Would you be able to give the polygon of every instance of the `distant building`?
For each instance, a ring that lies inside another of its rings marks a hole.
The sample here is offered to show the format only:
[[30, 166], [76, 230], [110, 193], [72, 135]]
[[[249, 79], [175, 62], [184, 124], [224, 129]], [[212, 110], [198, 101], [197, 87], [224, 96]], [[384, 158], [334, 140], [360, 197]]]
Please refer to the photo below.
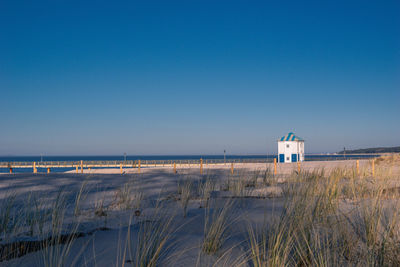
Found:
[[295, 134], [291, 132], [289, 133], [278, 140], [278, 161], [281, 163], [287, 163], [300, 161], [304, 161], [304, 140], [295, 135]]

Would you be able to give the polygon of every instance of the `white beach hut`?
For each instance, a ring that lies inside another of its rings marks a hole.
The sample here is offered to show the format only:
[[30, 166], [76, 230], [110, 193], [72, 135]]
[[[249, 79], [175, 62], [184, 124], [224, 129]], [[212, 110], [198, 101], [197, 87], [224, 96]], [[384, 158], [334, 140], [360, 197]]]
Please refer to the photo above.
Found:
[[304, 140], [295, 135], [295, 134], [291, 132], [289, 133], [278, 140], [278, 161], [281, 163], [287, 163], [300, 161], [304, 161]]

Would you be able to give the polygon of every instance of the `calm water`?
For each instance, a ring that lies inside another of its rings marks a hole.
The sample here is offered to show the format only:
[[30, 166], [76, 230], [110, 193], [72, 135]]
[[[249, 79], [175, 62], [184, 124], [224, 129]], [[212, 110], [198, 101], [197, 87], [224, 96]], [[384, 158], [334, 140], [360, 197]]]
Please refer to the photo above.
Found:
[[[0, 162], [26, 162], [55, 161], [81, 161], [79, 160], [88, 161], [124, 161], [124, 155], [118, 156], [112, 156], [38, 156], [4, 156], [0, 157]], [[131, 155], [127, 155], [125, 160], [197, 160], [201, 158], [205, 160], [210, 159], [218, 159], [222, 160], [225, 156], [221, 155], [151, 155], [147, 156]], [[310, 154], [305, 156], [306, 161], [319, 160], [331, 160], [354, 159], [370, 158], [380, 156], [376, 154], [360, 155], [346, 155], [346, 158], [342, 155]], [[275, 155], [227, 155], [225, 159], [242, 159], [246, 160], [255, 159], [259, 161], [264, 159], [270, 162], [272, 159], [278, 157]], [[51, 172], [64, 172], [69, 170], [73, 170], [73, 168], [54, 168]], [[14, 172], [32, 172], [32, 168], [21, 168], [19, 169], [14, 169]], [[0, 172], [6, 173], [10, 170], [6, 168], [0, 168]], [[38, 168], [38, 172], [46, 172], [46, 169], [42, 168]]]

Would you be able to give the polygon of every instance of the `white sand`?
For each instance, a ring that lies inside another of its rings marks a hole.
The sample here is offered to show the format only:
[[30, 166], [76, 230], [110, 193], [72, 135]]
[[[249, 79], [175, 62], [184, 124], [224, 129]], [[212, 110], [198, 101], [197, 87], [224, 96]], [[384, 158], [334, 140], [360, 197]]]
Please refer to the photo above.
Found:
[[[151, 213], [156, 199], [165, 200], [177, 195], [177, 182], [184, 177], [197, 181], [202, 178], [199, 174], [199, 167], [185, 168], [177, 165], [177, 174], [173, 173], [172, 167], [154, 167], [142, 168], [139, 175], [137, 169], [125, 168], [123, 175], [119, 174], [120, 169], [100, 169], [84, 170], [85, 174], [76, 174], [72, 171], [67, 173], [33, 174], [17, 174], [0, 176], [0, 201], [12, 193], [16, 194], [17, 202], [26, 203], [28, 196], [31, 192], [37, 193], [40, 198], [50, 200], [55, 198], [61, 188], [68, 193], [67, 201], [72, 206], [68, 209], [65, 219], [65, 225], [79, 218], [80, 224], [80, 231], [89, 232], [97, 228], [105, 226], [112, 230], [106, 231], [97, 231], [92, 235], [80, 238], [75, 242], [69, 260], [70, 264], [82, 248], [84, 257], [79, 259], [78, 266], [84, 265], [86, 260], [87, 266], [115, 266], [124, 244], [128, 229], [133, 233], [138, 230], [135, 224]], [[214, 263], [222, 253], [226, 252], [227, 266], [246, 250], [247, 245], [242, 242], [246, 233], [246, 225], [262, 225], [271, 220], [273, 216], [279, 215], [283, 206], [282, 189], [278, 186], [272, 186], [253, 190], [248, 196], [265, 197], [269, 198], [248, 198], [239, 200], [232, 214], [233, 219], [228, 239], [217, 256], [201, 256], [201, 262]], [[187, 218], [183, 218], [181, 205], [175, 201], [164, 201], [164, 207], [170, 215], [176, 214], [173, 225], [182, 225], [173, 235], [174, 239], [180, 241], [173, 243], [174, 247], [167, 258], [163, 258], [163, 266], [195, 266], [199, 259], [200, 245], [203, 237], [204, 209], [199, 199], [190, 200]], [[135, 219], [129, 228], [129, 220], [134, 212], [121, 210], [111, 205], [115, 199], [116, 193], [126, 183], [132, 178], [136, 179], [135, 187], [145, 194], [140, 217]], [[356, 168], [356, 161], [352, 160], [344, 161], [308, 162], [301, 163], [302, 170], [311, 171], [315, 169], [322, 169], [329, 171], [339, 167]], [[41, 252], [35, 252], [7, 262], [0, 262], [0, 266], [36, 266], [40, 262]], [[230, 164], [224, 165], [204, 165], [204, 176], [215, 176], [221, 184], [230, 174]], [[234, 173], [248, 173], [254, 171], [269, 169], [273, 171], [273, 164], [234, 164]], [[79, 190], [83, 182], [87, 183], [83, 202], [81, 215], [76, 219], [73, 214], [73, 206], [75, 195]], [[278, 164], [277, 172], [279, 176], [289, 175], [299, 167], [295, 164]], [[93, 211], [95, 204], [104, 201], [107, 217], [96, 216]], [[368, 172], [370, 167], [369, 160], [360, 160], [360, 167]], [[216, 194], [215, 199], [220, 205], [225, 201], [222, 195]], [[26, 238], [26, 233], [21, 233], [15, 240]]]
[[[328, 172], [336, 168], [356, 168], [356, 160], [337, 160], [335, 161], [311, 161], [301, 162], [300, 165], [301, 170], [308, 171], [319, 169], [319, 170], [323, 169]], [[268, 168], [272, 171], [274, 170], [274, 163], [233, 163], [234, 171], [247, 170], [264, 170]], [[290, 174], [294, 171], [298, 170], [298, 163], [277, 163], [277, 174]], [[226, 164], [203, 164], [203, 172], [207, 174], [207, 170], [231, 171], [231, 163]], [[87, 169], [84, 169], [84, 173], [97, 174], [120, 174], [120, 168]], [[158, 167], [150, 166], [147, 167], [141, 167], [141, 173], [146, 173], [150, 171], [158, 170], [162, 171], [173, 172], [173, 166], [156, 166]], [[178, 173], [183, 170], [188, 170], [195, 172], [200, 172], [200, 165], [177, 164], [176, 167]], [[359, 160], [359, 164], [360, 168], [371, 168], [371, 160]], [[138, 169], [130, 167], [123, 167], [123, 173], [129, 174], [138, 173]], [[76, 173], [75, 169], [65, 173]], [[80, 175], [80, 168], [79, 173]]]

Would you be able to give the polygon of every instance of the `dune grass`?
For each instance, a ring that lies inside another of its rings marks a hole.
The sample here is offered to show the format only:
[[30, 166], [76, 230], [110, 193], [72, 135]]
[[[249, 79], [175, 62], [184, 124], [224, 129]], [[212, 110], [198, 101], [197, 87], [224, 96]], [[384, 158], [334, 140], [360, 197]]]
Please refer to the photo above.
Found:
[[48, 213], [50, 216], [49, 227], [48, 231], [39, 236], [40, 251], [41, 257], [38, 263], [42, 266], [49, 267], [55, 267], [66, 266], [67, 262], [69, 266], [76, 266], [79, 259], [86, 245], [81, 246], [81, 250], [72, 252], [72, 248], [78, 236], [78, 232], [79, 222], [74, 222], [66, 223], [66, 213], [68, 209], [67, 193], [61, 190], [60, 190], [53, 202]]
[[128, 209], [140, 210], [142, 201], [144, 199], [144, 195], [137, 184], [136, 178], [132, 176], [132, 178], [116, 191], [115, 196], [113, 202], [113, 206], [116, 206], [118, 209], [123, 210], [130, 210]]
[[81, 213], [81, 203], [86, 197], [88, 193], [87, 185], [88, 183], [88, 179], [85, 179], [82, 183], [79, 190], [75, 195], [75, 199], [74, 214], [75, 216], [79, 216]]
[[206, 209], [209, 205], [209, 202], [211, 195], [212, 192], [216, 190], [216, 181], [215, 177], [211, 176], [212, 175], [207, 175], [207, 176], [199, 181], [198, 186], [198, 194], [201, 198], [202, 203], [202, 207], [206, 207]]
[[[389, 199], [382, 194], [385, 179], [371, 181], [348, 170], [335, 170], [328, 174], [321, 170], [311, 172], [304, 172], [297, 174], [296, 180], [287, 185], [285, 207], [280, 217], [274, 222], [260, 231], [248, 226], [249, 262], [254, 266], [341, 266], [345, 265], [356, 266], [362, 265], [373, 266], [398, 266], [400, 255], [400, 238], [399, 234], [400, 224], [398, 199]], [[347, 199], [351, 200], [351, 205], [346, 202]]]
[[128, 251], [127, 256], [129, 259], [123, 261], [130, 264], [129, 266], [141, 267], [145, 266], [150, 267], [158, 266], [161, 258], [165, 258], [172, 246], [171, 243], [172, 235], [175, 229], [172, 223], [175, 216], [174, 214], [168, 214], [162, 204], [158, 202], [153, 213], [143, 220], [138, 221], [136, 224], [137, 229], [133, 234], [129, 229], [127, 237]]
[[178, 193], [180, 196], [180, 203], [182, 207], [183, 211], [183, 217], [186, 218], [187, 214], [187, 209], [189, 202], [192, 197], [193, 191], [193, 182], [191, 178], [190, 177], [188, 178], [183, 179], [179, 181], [178, 182]]
[[14, 193], [8, 193], [3, 199], [1, 202], [0, 207], [0, 233], [3, 239], [13, 232], [19, 221], [17, 215], [15, 211], [15, 207], [16, 203], [15, 204], [16, 194]]
[[229, 228], [235, 220], [233, 216], [234, 200], [227, 200], [221, 207], [214, 203], [213, 207], [209, 206], [209, 207], [205, 209], [204, 228], [204, 237], [202, 247], [202, 251], [208, 254], [215, 254], [221, 247], [228, 236], [228, 232]]

